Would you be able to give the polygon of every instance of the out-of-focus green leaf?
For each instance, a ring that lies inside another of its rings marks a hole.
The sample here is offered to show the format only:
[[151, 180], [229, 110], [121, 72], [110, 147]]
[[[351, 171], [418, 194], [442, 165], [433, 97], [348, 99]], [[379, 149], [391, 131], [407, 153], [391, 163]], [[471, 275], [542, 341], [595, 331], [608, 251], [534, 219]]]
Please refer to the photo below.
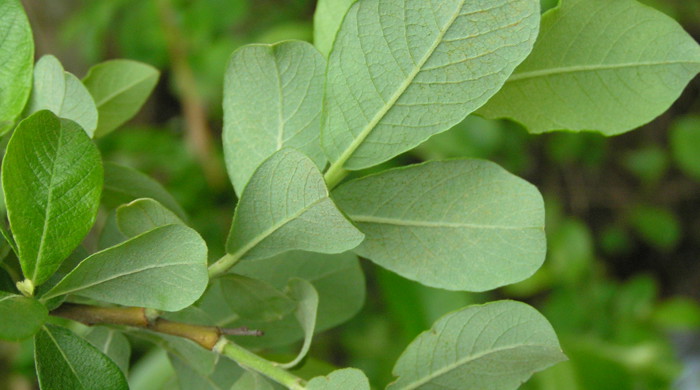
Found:
[[647, 123], [665, 111], [678, 97], [686, 85], [700, 70], [700, 46], [676, 21], [660, 12], [632, 0], [561, 0], [561, 4], [543, 15], [540, 34], [531, 55], [518, 67], [503, 87], [478, 113], [490, 118], [508, 117], [522, 123], [534, 134], [555, 130], [571, 130], [576, 131], [595, 130], [607, 135], [614, 135], [628, 131]]
[[624, 157], [623, 163], [627, 169], [638, 177], [644, 184], [654, 184], [665, 174], [669, 165], [669, 160], [667, 151], [660, 147], [655, 145], [652, 145], [638, 148], [627, 153]]
[[670, 330], [695, 330], [700, 329], [700, 304], [695, 300], [688, 298], [678, 297], [674, 297], [663, 302], [655, 308], [652, 314], [652, 320], [658, 325]]
[[93, 97], [97, 107], [99, 115], [98, 125], [95, 131], [95, 137], [105, 136], [134, 116], [145, 102], [158, 81], [159, 73], [155, 68], [145, 64], [129, 60], [110, 60], [94, 66], [90, 69], [83, 82]]
[[534, 373], [566, 359], [562, 352], [554, 330], [544, 317], [530, 306], [515, 301], [500, 301], [478, 306], [472, 306], [446, 315], [436, 322], [433, 327], [416, 338], [398, 360], [393, 372], [399, 378], [387, 387], [391, 390], [427, 388], [454, 389], [513, 390]]
[[[539, 26], [539, 2], [535, 0], [477, 1], [449, 0], [434, 2], [419, 0], [365, 0], [354, 3], [344, 18], [329, 57], [326, 78], [324, 121], [321, 138], [324, 151], [336, 168], [355, 170], [374, 166], [416, 146], [433, 135], [449, 129], [483, 104], [498, 91], [514, 69], [531, 51]], [[334, 180], [335, 172], [329, 171]]]
[[631, 211], [630, 222], [632, 226], [641, 237], [651, 245], [662, 250], [671, 250], [676, 246], [682, 235], [682, 229], [677, 217], [669, 210], [652, 206], [640, 206]]
[[148, 176], [134, 169], [113, 163], [107, 162], [104, 165], [105, 183], [103, 197], [103, 202], [113, 208], [140, 198], [152, 198], [177, 214], [179, 218], [186, 220], [185, 212], [173, 197], [160, 183]]
[[34, 43], [31, 29], [27, 17], [19, 0], [1, 0], [0, 5], [0, 53], [0, 78], [0, 136], [12, 128], [14, 122], [23, 110], [32, 89], [32, 73], [34, 57]]
[[184, 225], [184, 222], [173, 212], [154, 200], [149, 198], [141, 198], [121, 206], [116, 211], [117, 224], [121, 232], [127, 237], [131, 238], [159, 227], [171, 224], [180, 224]]
[[99, 151], [83, 130], [72, 121], [57, 118], [52, 112], [44, 110], [36, 113], [21, 122], [9, 142], [2, 167], [3, 187], [9, 220], [18, 249], [24, 275], [37, 286], [46, 281], [57, 270], [61, 263], [80, 243], [95, 222], [103, 181], [103, 171]]
[[337, 389], [350, 390], [369, 390], [370, 388], [369, 381], [363, 372], [357, 369], [351, 368], [347, 368], [334, 371], [327, 376], [314, 378], [308, 383], [307, 388], [309, 390], [333, 390]]
[[386, 171], [346, 183], [332, 193], [338, 205], [365, 234], [366, 238], [355, 252], [398, 274], [429, 286], [453, 290], [484, 291], [522, 280], [533, 274], [541, 265], [545, 258], [544, 207], [542, 197], [534, 186], [509, 173], [493, 163], [480, 160], [452, 160], [440, 162], [431, 162]]
[[700, 116], [692, 116], [683, 118], [674, 124], [671, 129], [670, 138], [671, 149], [674, 160], [683, 172], [699, 181], [700, 179]]
[[288, 41], [272, 45], [255, 44], [242, 47], [233, 53], [227, 68], [224, 90], [224, 129], [223, 139], [227, 168], [237, 194], [241, 194], [256, 169], [269, 157], [284, 147], [291, 147], [305, 153], [319, 169], [324, 167], [326, 160], [319, 143], [320, 121], [323, 92], [323, 79], [325, 68], [325, 60], [311, 44], [298, 41]]
[[35, 299], [2, 291], [0, 291], [0, 319], [0, 339], [4, 340], [15, 341], [21, 340], [32, 336], [37, 333], [48, 317], [48, 313], [47, 308]]
[[363, 239], [363, 234], [354, 227], [336, 207], [330, 197], [323, 178], [318, 169], [308, 157], [292, 149], [286, 148], [277, 152], [264, 162], [256, 171], [245, 189], [237, 206], [227, 244], [227, 250], [234, 258], [246, 260], [270, 257], [291, 250], [305, 250], [324, 253], [341, 253], [357, 246]]
[[206, 268], [207, 258], [207, 247], [199, 234], [185, 226], [177, 224], [159, 227], [115, 246], [94, 254], [81, 262], [77, 267], [43, 297], [45, 299], [66, 294], [75, 294], [90, 298], [123, 305], [145, 307], [168, 311], [180, 310], [194, 303], [203, 293], [208, 283], [208, 276]]
[[30, 113], [46, 109], [52, 112], [59, 117], [69, 119], [79, 124], [91, 138], [97, 126], [98, 114], [95, 103], [90, 93], [78, 78], [71, 74], [64, 71], [63, 67], [57, 58], [51, 55], [44, 55], [36, 64], [34, 70], [33, 90], [32, 90], [29, 108]]
[[35, 354], [37, 373], [41, 389], [47, 390], [51, 389], [102, 390], [129, 390], [124, 374], [116, 364], [93, 346], [67, 329], [47, 324], [35, 337]]
[[91, 328], [84, 338], [96, 348], [111, 359], [122, 371], [126, 375], [128, 375], [129, 365], [129, 361], [131, 353], [131, 347], [126, 337], [121, 333], [113, 329], [101, 326]]

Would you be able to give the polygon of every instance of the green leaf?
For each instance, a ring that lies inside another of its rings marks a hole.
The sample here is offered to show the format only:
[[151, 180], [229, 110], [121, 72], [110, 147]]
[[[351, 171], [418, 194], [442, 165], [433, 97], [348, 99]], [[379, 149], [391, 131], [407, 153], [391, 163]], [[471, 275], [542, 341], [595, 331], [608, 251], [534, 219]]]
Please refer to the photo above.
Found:
[[95, 222], [102, 187], [103, 173], [99, 151], [83, 130], [76, 123], [66, 120], [61, 120], [49, 111], [39, 111], [20, 123], [10, 140], [2, 167], [2, 178], [9, 221], [18, 248], [23, 274], [37, 286], [44, 282], [54, 273], [61, 263], [80, 243]]
[[32, 91], [29, 108], [30, 113], [46, 109], [51, 111], [58, 116], [74, 121], [82, 127], [91, 138], [97, 126], [98, 114], [94, 100], [86, 88], [78, 78], [64, 70], [58, 59], [51, 55], [44, 55], [36, 64], [34, 71], [34, 87]]
[[94, 66], [90, 69], [83, 82], [95, 100], [99, 114], [98, 126], [95, 132], [95, 137], [103, 137], [133, 117], [139, 110], [153, 90], [159, 78], [159, 71], [149, 65], [129, 60], [110, 60]]
[[[364, 275], [355, 256], [349, 253], [337, 255], [329, 255], [298, 251], [294, 251], [266, 259], [251, 260], [238, 263], [235, 267], [236, 273], [267, 282], [278, 290], [285, 289], [291, 279], [298, 278], [311, 282], [319, 295], [319, 307], [317, 312], [316, 331], [320, 332], [342, 323], [355, 315], [362, 307], [365, 297], [365, 288]], [[256, 338], [246, 338], [237, 340], [240, 344], [251, 347], [267, 347], [289, 344], [303, 337], [303, 333], [300, 329], [295, 318], [291, 313], [281, 320], [273, 322], [262, 322], [240, 321], [237, 315], [232, 312], [227, 302], [231, 299], [224, 294], [215, 279], [207, 292], [198, 303], [199, 307], [215, 319], [215, 324], [219, 326], [247, 326], [254, 329], [260, 329], [266, 332], [264, 337]]]
[[299, 41], [289, 41], [271, 45], [258, 44], [245, 46], [233, 52], [226, 71], [224, 93], [224, 122], [223, 139], [227, 168], [236, 192], [240, 195], [256, 169], [270, 156], [284, 147], [293, 147], [309, 156], [317, 167], [322, 168], [326, 162], [319, 140], [325, 60], [313, 46], [308, 43]]
[[700, 70], [700, 46], [671, 18], [658, 11], [632, 0], [562, 0], [560, 6], [547, 12], [543, 17], [540, 36], [530, 57], [518, 67], [501, 91], [488, 102], [478, 113], [490, 118], [508, 117], [522, 123], [534, 134], [555, 130], [595, 130], [608, 135], [623, 133], [647, 123], [665, 111], [678, 97], [686, 85]]
[[313, 285], [308, 281], [298, 278], [290, 279], [287, 289], [288, 295], [297, 302], [297, 307], [294, 314], [304, 333], [304, 342], [301, 350], [294, 360], [285, 364], [279, 364], [283, 368], [292, 368], [298, 365], [302, 361], [309, 351], [313, 337], [316, 323], [319, 300], [319, 296]]
[[20, 0], [0, 0], [0, 58], [3, 58], [0, 62], [0, 136], [11, 129], [14, 122], [22, 112], [31, 92], [32, 84], [32, 73], [34, 57], [34, 43], [30, 26]]
[[333, 46], [335, 39], [344, 17], [350, 8], [357, 0], [319, 0], [314, 14], [314, 44], [319, 51], [327, 58]]
[[197, 232], [185, 226], [176, 224], [159, 227], [115, 246], [94, 254], [84, 260], [41, 299], [46, 299], [65, 294], [73, 294], [117, 304], [144, 307], [168, 311], [180, 310], [194, 303], [203, 293], [208, 283], [207, 264], [207, 246]]
[[246, 187], [237, 206], [227, 244], [227, 251], [236, 259], [256, 259], [270, 257], [291, 250], [303, 250], [326, 253], [340, 253], [356, 247], [364, 237], [341, 213], [330, 198], [323, 177], [312, 161], [304, 155], [292, 149], [285, 148], [276, 153], [262, 164], [257, 170]]
[[386, 171], [346, 183], [333, 192], [333, 196], [339, 206], [367, 236], [355, 252], [398, 274], [426, 285], [451, 290], [483, 291], [520, 281], [532, 275], [541, 265], [545, 258], [544, 207], [542, 197], [534, 186], [488, 161], [464, 159], [420, 164]]
[[421, 334], [410, 344], [399, 359], [393, 371], [398, 379], [388, 386], [388, 390], [427, 388], [454, 389], [506, 390], [515, 389], [534, 373], [566, 359], [560, 348], [556, 335], [547, 320], [533, 308], [523, 303], [511, 301], [500, 301], [483, 305], [471, 306], [444, 316], [433, 325], [432, 329]]
[[153, 199], [147, 198], [141, 198], [119, 207], [116, 211], [116, 216], [119, 229], [125, 236], [130, 238], [162, 226], [173, 224], [179, 224], [184, 225], [184, 222], [174, 213]]
[[116, 207], [122, 204], [127, 203], [140, 198], [151, 198], [157, 201], [177, 214], [180, 219], [186, 220], [186, 215], [184, 211], [181, 207], [168, 191], [158, 182], [150, 177], [134, 169], [109, 162], [104, 163], [105, 175], [105, 182], [103, 200], [109, 207]]
[[630, 222], [632, 226], [643, 239], [651, 245], [663, 251], [669, 251], [677, 246], [682, 236], [682, 227], [678, 218], [672, 211], [666, 209], [653, 206], [639, 206], [632, 210], [630, 216]]
[[230, 390], [273, 390], [272, 386], [265, 378], [258, 374], [252, 371], [246, 371], [236, 382]]
[[[180, 390], [231, 390], [241, 376], [245, 375], [243, 369], [230, 359], [221, 358], [212, 363], [212, 371], [206, 374], [194, 369], [191, 364], [192, 356], [179, 356], [168, 353], [168, 356], [177, 376]], [[217, 356], [210, 351], [206, 351], [215, 358]], [[196, 348], [203, 350], [200, 346]]]
[[4, 340], [15, 341], [21, 340], [32, 336], [37, 333], [48, 317], [48, 312], [45, 306], [35, 299], [0, 291], [0, 319], [0, 339]]
[[334, 371], [327, 376], [313, 378], [307, 385], [307, 390], [333, 390], [337, 389], [350, 390], [370, 390], [369, 381], [363, 372], [354, 368], [347, 368]]
[[130, 355], [131, 355], [131, 347], [128, 340], [121, 332], [102, 326], [95, 326], [83, 337], [96, 348], [111, 359], [122, 371], [126, 375], [128, 375]]
[[116, 364], [86, 341], [77, 336], [67, 329], [47, 324], [35, 337], [35, 358], [38, 378], [41, 390], [60, 390], [64, 389], [87, 390], [99, 389], [104, 390], [128, 390], [128, 385], [123, 373]]
[[222, 294], [227, 297], [226, 301], [233, 312], [240, 316], [243, 320], [264, 321], [268, 321], [279, 320], [287, 314], [293, 312], [296, 306], [296, 302], [266, 282], [239, 275], [230, 274], [222, 276], [219, 281]]
[[144, 329], [133, 329], [130, 335], [149, 341], [167, 352], [172, 361], [175, 357], [182, 363], [200, 376], [207, 377], [214, 372], [219, 356], [210, 350], [205, 349], [200, 345], [188, 339], [161, 333], [152, 332]]
[[501, 87], [513, 70], [531, 51], [539, 25], [539, 2], [535, 0], [506, 0], [484, 1], [449, 0], [438, 2], [419, 0], [363, 0], [352, 6], [343, 21], [330, 56], [327, 71], [322, 145], [327, 155], [336, 167], [355, 170], [373, 166], [414, 147], [433, 135], [449, 129], [487, 101]]
[[700, 150], [700, 116], [690, 116], [677, 121], [671, 129], [670, 137], [670, 141], [673, 157], [679, 167], [684, 173], [697, 180], [700, 180], [700, 153], [697, 152]]

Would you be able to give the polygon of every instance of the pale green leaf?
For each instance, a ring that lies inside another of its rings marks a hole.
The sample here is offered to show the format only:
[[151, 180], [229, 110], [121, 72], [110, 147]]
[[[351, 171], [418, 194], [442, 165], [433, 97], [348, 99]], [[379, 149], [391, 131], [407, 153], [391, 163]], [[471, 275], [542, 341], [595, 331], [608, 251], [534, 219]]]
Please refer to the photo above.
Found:
[[321, 169], [326, 161], [319, 142], [325, 60], [315, 48], [308, 43], [299, 41], [288, 41], [272, 45], [257, 44], [245, 46], [235, 51], [229, 62], [225, 77], [224, 98], [224, 119], [223, 142], [227, 168], [236, 192], [240, 195], [256, 169], [269, 157], [283, 147], [291, 147], [303, 152]]
[[304, 341], [301, 350], [295, 359], [288, 363], [282, 364], [280, 366], [287, 369], [292, 368], [299, 364], [307, 354], [310, 348], [313, 337], [316, 324], [318, 306], [319, 304], [319, 296], [313, 285], [308, 281], [297, 278], [291, 279], [287, 287], [287, 294], [298, 303], [294, 314], [304, 333]]
[[153, 90], [159, 78], [159, 71], [149, 65], [134, 61], [124, 59], [107, 61], [94, 66], [90, 69], [83, 82], [93, 97], [97, 107], [99, 115], [98, 125], [94, 137], [101, 137], [111, 132], [133, 117], [139, 110]]
[[314, 44], [319, 51], [327, 58], [332, 48], [334, 41], [344, 17], [349, 9], [357, 0], [318, 0], [314, 16]]
[[531, 276], [541, 265], [545, 259], [544, 207], [542, 197], [534, 186], [506, 171], [493, 163], [481, 160], [464, 159], [425, 163], [386, 171], [346, 183], [333, 192], [333, 196], [339, 206], [367, 236], [355, 252], [396, 273], [429, 286], [452, 290], [484, 291], [519, 281]]
[[683, 118], [672, 126], [670, 136], [670, 144], [673, 156], [678, 166], [684, 173], [697, 180], [700, 180], [700, 116], [691, 116]]
[[0, 136], [11, 129], [14, 122], [22, 112], [31, 92], [32, 84], [32, 73], [34, 57], [34, 43], [30, 26], [20, 0], [0, 0], [0, 57], [3, 61], [0, 61]]
[[130, 334], [134, 336], [150, 342], [167, 352], [172, 361], [174, 357], [198, 375], [206, 378], [214, 372], [219, 356], [210, 350], [205, 349], [200, 345], [188, 339], [162, 333], [158, 333], [143, 329], [134, 329]]
[[375, 165], [414, 147], [433, 135], [449, 129], [487, 101], [502, 86], [513, 70], [530, 52], [538, 31], [539, 19], [539, 0], [447, 0], [438, 2], [421, 0], [362, 0], [352, 6], [343, 21], [330, 55], [327, 71], [322, 145], [328, 157], [336, 166], [351, 170], [366, 168]]
[[334, 390], [338, 389], [347, 390], [370, 390], [369, 381], [363, 372], [354, 368], [347, 368], [334, 371], [325, 377], [317, 377], [312, 379], [307, 386], [307, 390]]
[[158, 182], [147, 175], [134, 169], [109, 162], [104, 163], [105, 185], [104, 184], [103, 202], [110, 207], [117, 207], [122, 204], [127, 203], [140, 198], [152, 198], [177, 214], [180, 219], [186, 220], [186, 216], [185, 212], [169, 192]]
[[42, 298], [46, 299], [65, 294], [75, 294], [90, 298], [123, 305], [145, 307], [168, 311], [177, 311], [190, 305], [202, 295], [208, 283], [207, 264], [207, 247], [198, 233], [185, 226], [176, 224], [159, 227], [115, 246], [94, 254], [84, 260], [69, 274]]
[[[230, 359], [218, 358], [212, 366], [212, 371], [206, 374], [196, 370], [192, 365], [193, 356], [180, 356], [170, 353], [168, 356], [176, 374], [180, 390], [232, 390], [237, 381], [244, 373], [243, 369]], [[213, 356], [217, 356], [210, 351], [206, 351]], [[197, 347], [201, 350], [203, 348]]]
[[[283, 290], [292, 278], [300, 278], [311, 282], [319, 295], [319, 307], [317, 312], [316, 331], [322, 331], [338, 325], [353, 317], [362, 307], [365, 297], [365, 286], [364, 275], [355, 256], [351, 254], [329, 255], [297, 251], [293, 251], [270, 258], [246, 261], [237, 264], [234, 269], [236, 273], [267, 282], [278, 290]], [[232, 312], [228, 303], [229, 298], [223, 294], [215, 279], [199, 303], [201, 309], [214, 318], [216, 325], [229, 327], [236, 326], [247, 326], [252, 329], [259, 329], [265, 331], [265, 336], [258, 338], [241, 338], [238, 342], [243, 345], [253, 347], [265, 347], [289, 344], [303, 337], [303, 333], [292, 313], [281, 320], [273, 322], [261, 322], [241, 321], [236, 314]]]
[[61, 120], [48, 110], [37, 112], [20, 123], [9, 143], [2, 167], [2, 178], [9, 221], [18, 248], [23, 274], [37, 286], [46, 281], [79, 244], [91, 228], [95, 220], [102, 188], [103, 172], [99, 151], [83, 130], [75, 123], [65, 119]]
[[40, 329], [48, 317], [48, 313], [47, 308], [35, 299], [5, 292], [0, 290], [0, 332], [0, 339], [4, 340], [15, 341], [21, 340], [33, 336]]
[[129, 342], [125, 336], [120, 332], [103, 326], [95, 326], [83, 337], [96, 348], [111, 359], [122, 371], [126, 375], [128, 375], [129, 365], [129, 361], [131, 353], [131, 347]]
[[263, 321], [268, 321], [279, 320], [293, 311], [297, 305], [295, 301], [266, 282], [259, 280], [239, 275], [229, 274], [218, 279], [219, 287], [227, 302], [232, 311], [244, 320]]
[[90, 137], [94, 134], [98, 120], [98, 113], [94, 100], [82, 82], [73, 75], [65, 71], [57, 58], [51, 55], [44, 55], [36, 64], [34, 71], [34, 87], [31, 94], [29, 109], [30, 113], [46, 109], [60, 117], [72, 120], [81, 126]]
[[89, 343], [64, 328], [51, 325], [46, 325], [35, 337], [35, 359], [40, 388], [44, 390], [61, 390], [65, 389], [78, 390], [128, 390], [127, 382], [123, 373], [115, 363]]
[[273, 390], [272, 386], [265, 378], [253, 371], [246, 371], [236, 382], [230, 390]]
[[318, 169], [309, 158], [297, 151], [285, 147], [268, 159], [258, 168], [245, 189], [237, 206], [227, 244], [227, 251], [236, 259], [256, 259], [270, 257], [291, 250], [303, 250], [326, 253], [340, 253], [356, 247], [364, 237], [341, 213], [330, 198], [323, 178]]
[[507, 117], [522, 123], [534, 134], [555, 130], [593, 130], [612, 135], [632, 130], [652, 120], [665, 111], [678, 97], [686, 85], [700, 70], [700, 45], [671, 18], [634, 0], [562, 0], [560, 6], [547, 12], [543, 17], [540, 36], [530, 57], [517, 68], [502, 90], [478, 112], [489, 118]]
[[455, 390], [469, 389], [492, 390], [515, 390], [534, 373], [566, 359], [560, 348], [555, 332], [545, 318], [533, 308], [523, 303], [512, 301], [500, 301], [478, 306], [471, 306], [444, 316], [436, 322], [430, 330], [422, 333], [410, 344], [399, 359], [393, 371], [398, 379], [388, 386], [388, 390], [428, 389]]
[[158, 202], [150, 198], [141, 198], [121, 206], [116, 211], [116, 217], [119, 230], [127, 237], [131, 238], [161, 226], [173, 224], [180, 224], [184, 225], [184, 223], [176, 214], [165, 207]]

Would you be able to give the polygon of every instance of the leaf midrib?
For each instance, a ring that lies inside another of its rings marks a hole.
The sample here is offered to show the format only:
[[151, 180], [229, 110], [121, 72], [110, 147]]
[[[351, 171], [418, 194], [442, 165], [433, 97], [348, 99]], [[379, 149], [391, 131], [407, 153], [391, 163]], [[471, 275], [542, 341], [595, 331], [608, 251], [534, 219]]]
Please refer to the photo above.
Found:
[[656, 61], [629, 63], [607, 64], [579, 65], [543, 69], [520, 73], [514, 73], [507, 81], [507, 83], [521, 81], [541, 77], [571, 73], [575, 73], [592, 72], [619, 69], [671, 65], [683, 65], [687, 64], [699, 66], [700, 62], [694, 61], [682, 61]]
[[316, 205], [328, 198], [327, 195], [319, 198], [295, 213], [282, 219], [270, 227], [254, 237], [239, 249], [230, 255], [235, 259], [240, 259], [264, 240], [290, 222], [296, 219]]
[[544, 344], [518, 344], [484, 351], [458, 360], [439, 369], [415, 381], [401, 387], [401, 390], [405, 390], [416, 389], [432, 380], [441, 376], [459, 367], [493, 354], [514, 350], [527, 347], [540, 347], [548, 350], [552, 350], [552, 347]]
[[109, 102], [109, 101], [113, 100], [118, 96], [123, 94], [130, 89], [139, 84], [154, 76], [152, 75], [147, 75], [141, 78], [137, 79], [135, 78], [133, 82], [123, 86], [122, 88], [116, 90], [110, 94], [106, 95], [100, 100], [95, 102], [98, 109]]
[[394, 218], [363, 215], [348, 215], [353, 221], [361, 223], [370, 223], [402, 226], [417, 227], [440, 228], [456, 228], [479, 229], [510, 230], [537, 229], [542, 229], [544, 226], [518, 226], [496, 225], [485, 225], [470, 223], [447, 222], [441, 221], [426, 221], [410, 220]]
[[417, 76], [442, 42], [445, 35], [460, 15], [466, 0], [462, 0], [457, 8], [456, 6], [457, 11], [445, 25], [436, 38], [431, 46], [421, 60], [414, 66], [412, 70], [391, 97], [364, 128], [348, 147], [341, 155], [335, 163], [344, 168], [345, 164], [365, 140], [394, 106], [396, 103], [411, 85]]
[[49, 328], [44, 328], [47, 334], [51, 340], [55, 345], [57, 349], [63, 357], [69, 367], [73, 373], [76, 379], [83, 389], [85, 389], [85, 387], [81, 380], [80, 381], [80, 376], [76, 371], [71, 362], [66, 355], [55, 338], [54, 337]]

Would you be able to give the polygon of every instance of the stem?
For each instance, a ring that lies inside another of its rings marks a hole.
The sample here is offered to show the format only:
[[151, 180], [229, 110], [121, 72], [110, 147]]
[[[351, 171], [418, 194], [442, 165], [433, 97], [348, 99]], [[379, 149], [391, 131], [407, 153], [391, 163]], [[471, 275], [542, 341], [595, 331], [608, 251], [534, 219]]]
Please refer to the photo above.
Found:
[[214, 263], [210, 265], [208, 269], [209, 273], [209, 278], [210, 280], [219, 276], [225, 273], [234, 265], [240, 260], [240, 256], [236, 256], [231, 254], [226, 254]]
[[306, 389], [304, 380], [279, 367], [274, 363], [267, 360], [241, 347], [227, 339], [222, 339], [222, 341], [217, 347], [219, 353], [230, 358], [238, 363], [242, 367], [253, 370], [285, 386], [291, 390], [304, 390]]
[[343, 160], [339, 160], [332, 164], [331, 164], [324, 176], [324, 178], [329, 189], [330, 190], [336, 186], [348, 175], [349, 171], [345, 170], [342, 166], [345, 161]]
[[214, 188], [222, 188], [226, 181], [226, 177], [212, 141], [211, 131], [207, 122], [207, 115], [205, 105], [199, 93], [194, 73], [189, 64], [185, 38], [179, 28], [171, 0], [161, 0], [157, 2], [162, 26], [165, 33], [168, 50], [172, 65], [172, 70], [179, 93], [183, 112], [186, 123], [186, 135], [187, 143], [203, 170], [208, 183]]
[[211, 351], [223, 335], [253, 335], [258, 336], [263, 333], [259, 331], [250, 331], [246, 328], [226, 329], [210, 326], [202, 326], [170, 321], [162, 318], [148, 319], [147, 309], [136, 307], [102, 307], [67, 303], [52, 311], [51, 315], [70, 319], [90, 326], [100, 324], [124, 325], [134, 327], [148, 329], [152, 331], [186, 338]]

